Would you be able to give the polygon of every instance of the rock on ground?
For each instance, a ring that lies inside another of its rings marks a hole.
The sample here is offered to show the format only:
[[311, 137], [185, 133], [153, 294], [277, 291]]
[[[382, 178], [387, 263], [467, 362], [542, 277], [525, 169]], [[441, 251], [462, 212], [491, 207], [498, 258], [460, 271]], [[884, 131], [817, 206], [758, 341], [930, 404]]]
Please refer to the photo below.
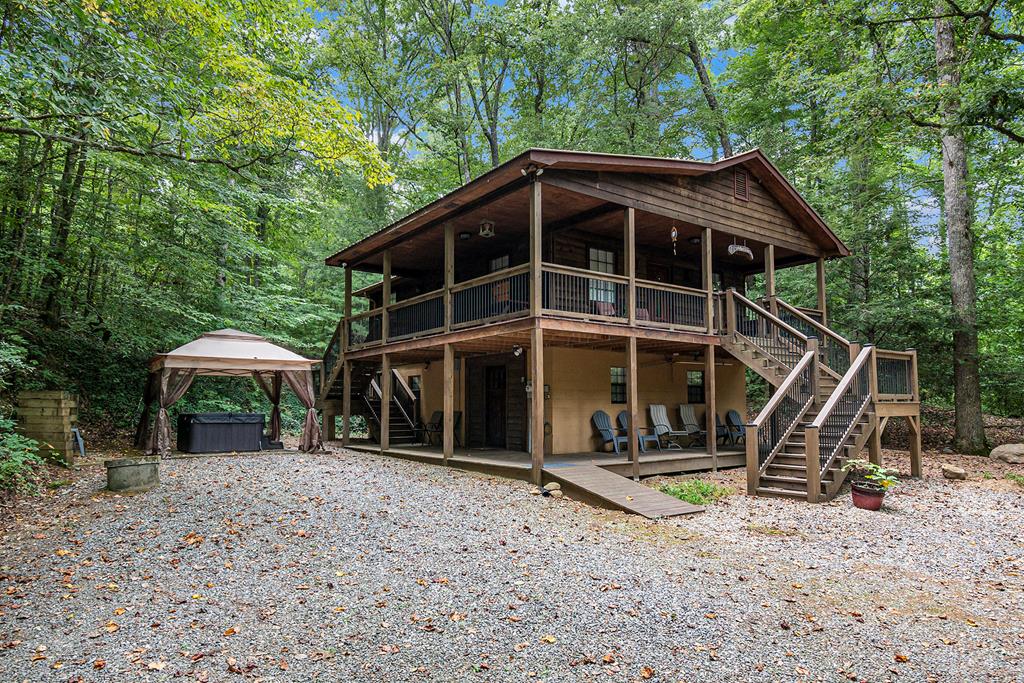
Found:
[[[0, 681], [524, 681], [775, 681], [779, 680], [1020, 681], [1024, 646], [1024, 505], [1020, 488], [1000, 476], [947, 483], [929, 462], [924, 481], [911, 481], [891, 492], [881, 513], [855, 510], [846, 493], [827, 505], [730, 495], [698, 515], [655, 521], [595, 509], [571, 500], [527, 495], [528, 484], [361, 453], [335, 452], [311, 456], [288, 453], [166, 461], [160, 488], [134, 496], [103, 495], [101, 470], [88, 468], [71, 485], [3, 515], [0, 543]], [[734, 486], [743, 480], [742, 470], [713, 477]]]
[[994, 460], [1001, 461], [1011, 464], [1024, 464], [1024, 443], [1006, 444], [998, 446], [991, 451], [989, 457]]

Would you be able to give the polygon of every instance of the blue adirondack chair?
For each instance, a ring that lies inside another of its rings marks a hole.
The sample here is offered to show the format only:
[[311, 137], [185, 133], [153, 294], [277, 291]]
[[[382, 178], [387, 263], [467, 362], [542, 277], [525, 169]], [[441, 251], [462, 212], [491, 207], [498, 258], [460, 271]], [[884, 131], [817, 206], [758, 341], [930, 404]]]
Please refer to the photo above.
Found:
[[716, 421], [716, 441], [720, 439], [723, 445], [730, 442], [730, 432], [727, 426], [722, 423], [720, 416], [716, 413], [715, 417]]
[[738, 444], [741, 440], [745, 442], [745, 427], [739, 413], [735, 410], [731, 409], [726, 412], [726, 425], [729, 435], [730, 442], [733, 444]]
[[676, 440], [680, 437], [685, 437], [689, 434], [687, 431], [675, 430], [670, 423], [668, 418], [666, 406], [662, 404], [650, 404], [649, 411], [655, 434], [660, 438], [665, 440], [665, 446], [669, 449], [682, 449]]
[[[659, 437], [652, 428], [638, 428], [635, 430], [641, 452], [646, 452], [647, 448], [647, 444], [652, 444], [658, 450], [662, 450]], [[618, 414], [617, 419], [620, 429], [628, 434], [630, 432], [629, 415], [627, 411], [623, 410]]]
[[608, 414], [602, 410], [597, 410], [592, 417], [592, 422], [602, 438], [602, 444], [611, 443], [616, 454], [620, 454], [620, 445], [624, 446], [628, 448], [628, 437], [625, 435], [619, 435], [614, 427]]

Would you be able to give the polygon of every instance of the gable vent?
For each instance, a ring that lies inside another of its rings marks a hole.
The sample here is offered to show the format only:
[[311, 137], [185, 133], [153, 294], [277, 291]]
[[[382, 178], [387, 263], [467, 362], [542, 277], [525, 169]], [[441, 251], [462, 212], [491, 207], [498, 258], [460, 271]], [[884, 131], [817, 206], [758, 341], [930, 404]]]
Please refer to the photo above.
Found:
[[734, 197], [745, 201], [748, 200], [748, 176], [746, 171], [742, 170], [734, 170]]

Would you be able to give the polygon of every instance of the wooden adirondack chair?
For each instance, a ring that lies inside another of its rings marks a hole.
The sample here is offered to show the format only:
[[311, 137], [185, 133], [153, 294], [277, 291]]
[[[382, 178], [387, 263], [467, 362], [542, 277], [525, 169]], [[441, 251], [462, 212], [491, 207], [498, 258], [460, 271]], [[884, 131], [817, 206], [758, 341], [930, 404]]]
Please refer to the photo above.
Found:
[[[653, 444], [657, 450], [662, 450], [660, 440], [657, 434], [650, 428], [636, 428], [632, 431], [635, 431], [641, 453], [647, 451], [647, 444]], [[620, 429], [628, 434], [630, 432], [629, 415], [627, 411], [623, 410], [618, 414], [617, 419]]]
[[690, 445], [694, 446], [705, 445], [707, 432], [702, 428], [696, 418], [693, 406], [688, 404], [679, 404], [678, 409], [682, 428], [686, 431], [686, 435], [690, 440]]
[[735, 445], [741, 441], [745, 441], [745, 427], [739, 413], [735, 410], [731, 409], [726, 412], [726, 426], [728, 433], [730, 442]]
[[660, 439], [664, 439], [669, 449], [681, 449], [681, 446], [674, 440], [680, 437], [688, 436], [688, 432], [674, 429], [671, 425], [668, 418], [666, 406], [661, 404], [651, 404], [649, 407], [649, 412], [653, 426], [654, 432]]
[[617, 434], [615, 429], [608, 414], [602, 410], [597, 410], [592, 417], [592, 421], [603, 440], [602, 444], [611, 443], [616, 454], [620, 454], [620, 444], [628, 448], [628, 436]]

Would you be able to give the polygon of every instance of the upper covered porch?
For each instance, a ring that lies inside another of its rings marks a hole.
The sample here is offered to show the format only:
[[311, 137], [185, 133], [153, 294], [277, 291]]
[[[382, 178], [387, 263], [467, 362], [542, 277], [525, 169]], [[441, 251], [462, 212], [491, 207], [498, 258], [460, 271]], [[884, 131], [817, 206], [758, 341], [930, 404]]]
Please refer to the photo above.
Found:
[[[346, 267], [345, 315], [326, 355], [444, 333], [527, 316], [588, 320], [595, 323], [716, 334], [715, 291], [734, 286], [742, 291], [747, 276], [765, 272], [769, 294], [773, 293], [775, 268], [818, 262], [819, 299], [815, 317], [825, 317], [823, 259], [849, 252], [759, 151], [713, 163], [569, 152], [531, 150], [402, 220], [330, 257], [326, 263]], [[355, 292], [351, 287], [353, 270], [382, 274], [381, 281]]]

